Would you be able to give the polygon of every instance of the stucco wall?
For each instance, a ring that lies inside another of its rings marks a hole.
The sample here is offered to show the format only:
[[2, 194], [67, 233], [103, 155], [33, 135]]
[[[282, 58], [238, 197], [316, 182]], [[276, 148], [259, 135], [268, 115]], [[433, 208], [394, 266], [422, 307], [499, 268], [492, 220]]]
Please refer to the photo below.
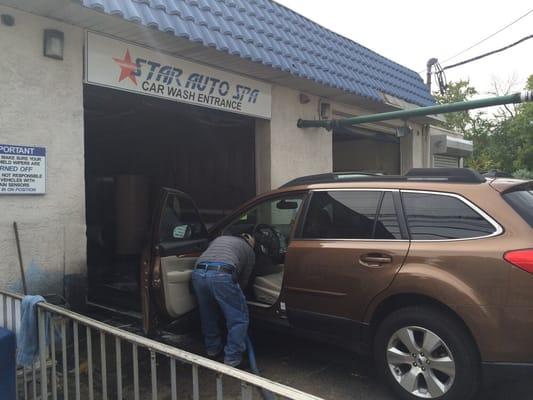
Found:
[[[20, 275], [12, 222], [18, 221], [27, 281], [30, 291], [36, 293], [62, 293], [64, 278], [67, 284], [67, 294], [74, 292], [79, 300], [83, 295], [83, 284], [86, 266], [84, 171], [83, 112], [82, 80], [83, 66], [83, 33], [82, 29], [1, 6], [0, 14], [9, 14], [15, 17], [15, 25], [11, 27], [0, 25], [0, 143], [5, 144], [45, 146], [47, 150], [47, 170], [46, 195], [0, 195], [0, 287], [18, 291], [21, 287]], [[43, 57], [43, 29], [60, 29], [65, 35], [64, 61], [59, 61]]]
[[[317, 128], [299, 129], [296, 125], [298, 118], [307, 119], [318, 119], [319, 97], [306, 94], [310, 101], [303, 105], [299, 100], [300, 92], [282, 86], [274, 85], [272, 89], [272, 121], [257, 121], [256, 126], [256, 165], [257, 189], [259, 193], [278, 187], [289, 180], [299, 176], [333, 171], [334, 161], [333, 141], [332, 132]], [[382, 155], [383, 146], [378, 143], [371, 143], [365, 148], [373, 151], [368, 157], [372, 158], [372, 165], [383, 164], [381, 168], [389, 173], [404, 173], [414, 167], [430, 166], [427, 156], [427, 134], [424, 128], [417, 124], [410, 124], [413, 133], [401, 138], [399, 147], [388, 149]], [[338, 103], [331, 102], [333, 109], [342, 111], [344, 115], [363, 115], [372, 113], [362, 109]], [[338, 143], [336, 149], [338, 169], [345, 164], [343, 161], [351, 156], [348, 148], [340, 148]], [[380, 128], [380, 124], [374, 124], [370, 127], [376, 130], [390, 133], [390, 126]], [[400, 152], [391, 159], [389, 151]], [[383, 160], [373, 159], [382, 156]]]
[[319, 98], [309, 95], [310, 102], [302, 105], [299, 100], [299, 92], [288, 88], [274, 85], [272, 89], [272, 119], [270, 123], [270, 138], [269, 149], [264, 148], [260, 151], [270, 151], [271, 168], [270, 184], [272, 188], [276, 188], [289, 180], [299, 176], [332, 171], [332, 134], [323, 129], [301, 129], [296, 126], [297, 118], [310, 119], [316, 118]]
[[427, 143], [425, 132], [419, 126], [414, 126], [412, 129], [412, 168], [418, 168], [427, 166], [427, 162], [425, 159], [424, 152], [427, 147]]

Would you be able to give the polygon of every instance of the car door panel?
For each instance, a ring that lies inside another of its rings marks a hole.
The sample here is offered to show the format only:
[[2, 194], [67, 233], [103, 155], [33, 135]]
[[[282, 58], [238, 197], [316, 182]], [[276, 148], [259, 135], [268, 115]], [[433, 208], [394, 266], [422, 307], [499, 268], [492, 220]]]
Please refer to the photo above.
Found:
[[[208, 235], [197, 208], [191, 198], [184, 193], [173, 189], [163, 188], [153, 215], [149, 241], [144, 249], [141, 263], [141, 300], [143, 319], [143, 330], [147, 334], [156, 328], [158, 316], [177, 318], [194, 308], [194, 300], [188, 283], [194, 263], [191, 259], [195, 259], [208, 245]], [[187, 260], [179, 260], [186, 255]]]
[[[308, 231], [319, 236], [351, 236], [363, 235], [365, 230], [370, 230], [373, 237], [393, 236], [398, 239], [316, 238], [305, 238], [306, 232], [300, 232], [300, 237], [293, 240], [289, 247], [286, 258], [286, 271], [283, 289], [289, 321], [292, 325], [319, 330], [323, 330], [326, 321], [334, 322], [325, 328], [333, 331], [351, 321], [356, 323], [363, 320], [365, 310], [373, 298], [389, 286], [405, 260], [409, 249], [409, 241], [403, 238], [399, 221], [395, 214], [396, 206], [391, 192], [387, 194], [375, 191], [376, 205], [372, 211], [372, 192], [365, 192], [366, 200], [359, 213], [349, 208], [350, 202], [333, 207], [327, 203], [317, 211], [312, 196], [308, 213], [315, 213], [318, 221], [328, 220], [334, 212], [335, 207], [342, 207], [341, 222], [330, 220], [327, 230], [311, 224]], [[387, 199], [387, 214], [384, 210], [384, 198]], [[348, 208], [351, 214], [344, 214]], [[343, 192], [343, 197], [348, 196], [347, 192]], [[358, 222], [362, 225], [353, 227]], [[350, 206], [356, 207], [355, 203]]]
[[189, 256], [182, 257], [170, 256], [160, 258], [161, 272], [161, 283], [163, 287], [164, 303], [166, 313], [172, 318], [178, 318], [191, 311], [196, 307], [196, 300], [190, 284], [192, 274], [197, 258]]
[[203, 239], [189, 240], [182, 242], [170, 242], [172, 241], [163, 242], [158, 245], [159, 249], [158, 248], [159, 255], [163, 257], [172, 255], [181, 254], [201, 252], [206, 249], [207, 242], [207, 238], [201, 238]]
[[[286, 300], [288, 309], [293, 309], [355, 320], [362, 320], [364, 312], [371, 299], [389, 286], [405, 259], [409, 245], [409, 241], [400, 241], [396, 242], [307, 240], [294, 240], [289, 247], [286, 261], [285, 292]], [[377, 254], [389, 257], [391, 262], [385, 262], [379, 265], [361, 265], [361, 258], [368, 254]]]

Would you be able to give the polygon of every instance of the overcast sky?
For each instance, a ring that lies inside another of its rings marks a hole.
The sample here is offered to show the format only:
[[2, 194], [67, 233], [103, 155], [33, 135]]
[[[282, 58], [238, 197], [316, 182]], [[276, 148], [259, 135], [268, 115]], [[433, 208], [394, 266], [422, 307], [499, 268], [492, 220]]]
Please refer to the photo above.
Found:
[[[449, 0], [442, 2], [423, 0], [394, 1], [380, 0], [361, 1], [349, 0], [275, 0], [316, 22], [422, 74], [424, 80], [427, 59], [437, 57], [443, 67], [507, 45], [533, 33], [533, 12], [518, 22], [481, 44], [449, 61], [445, 60], [485, 38], [533, 9], [533, 0], [509, 0], [501, 2], [482, 0]], [[492, 90], [492, 84], [496, 79], [504, 87], [509, 80], [515, 81], [514, 91], [522, 90], [528, 76], [533, 74], [533, 38], [504, 52], [446, 71], [447, 80], [469, 79], [481, 94], [486, 94]]]

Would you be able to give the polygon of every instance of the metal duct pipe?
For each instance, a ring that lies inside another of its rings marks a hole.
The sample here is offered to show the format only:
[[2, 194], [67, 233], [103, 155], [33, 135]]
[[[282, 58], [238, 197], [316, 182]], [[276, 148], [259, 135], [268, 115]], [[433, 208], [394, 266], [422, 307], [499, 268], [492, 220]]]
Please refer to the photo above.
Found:
[[432, 75], [432, 68], [438, 61], [438, 59], [436, 58], [430, 58], [427, 62], [427, 73], [426, 84], [428, 88], [428, 90], [431, 94]]
[[525, 91], [508, 95], [482, 99], [431, 106], [412, 109], [395, 111], [343, 119], [317, 120], [305, 120], [299, 119], [296, 125], [300, 128], [318, 127], [330, 130], [336, 127], [345, 126], [396, 119], [405, 120], [412, 117], [441, 114], [500, 105], [533, 101], [533, 91]]

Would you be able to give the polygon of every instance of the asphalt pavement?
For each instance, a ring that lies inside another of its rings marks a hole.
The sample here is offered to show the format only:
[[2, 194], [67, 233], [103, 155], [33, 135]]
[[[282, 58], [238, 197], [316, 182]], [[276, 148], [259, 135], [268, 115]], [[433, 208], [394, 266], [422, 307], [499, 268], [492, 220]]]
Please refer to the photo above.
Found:
[[[333, 345], [320, 343], [288, 334], [271, 331], [256, 331], [252, 334], [259, 369], [264, 377], [326, 399], [345, 400], [396, 400], [394, 396], [376, 374], [371, 359], [360, 356]], [[528, 379], [487, 382], [479, 395], [477, 400], [533, 400], [533, 379]], [[190, 352], [204, 355], [203, 345], [200, 332], [182, 334], [161, 334], [160, 340]], [[192, 399], [189, 365], [178, 366], [179, 388], [179, 398]], [[200, 393], [202, 399], [216, 399], [213, 374], [206, 371], [200, 371], [201, 388]], [[224, 387], [224, 399], [240, 398], [240, 388], [237, 382], [225, 382]], [[165, 372], [157, 376], [161, 399], [171, 398], [166, 388], [170, 386]], [[150, 390], [149, 373], [141, 381], [141, 391], [146, 393], [146, 398], [150, 398]], [[112, 318], [104, 321], [137, 333], [138, 329], [134, 324], [123, 325]], [[149, 357], [140, 357], [146, 358], [143, 369], [149, 370]], [[161, 365], [160, 371], [168, 370], [167, 366]], [[258, 392], [253, 397], [259, 399]]]
[[[332, 345], [319, 343], [313, 341], [275, 332], [254, 332], [254, 344], [258, 365], [264, 377], [285, 384], [326, 399], [347, 400], [395, 400], [395, 397], [375, 373], [371, 359], [359, 356], [353, 353]], [[490, 382], [486, 385], [478, 396], [478, 400], [533, 400], [533, 377], [529, 380], [510, 380], [499, 382]], [[181, 338], [181, 346], [186, 350], [202, 354], [203, 346], [198, 334], [192, 334]]]

